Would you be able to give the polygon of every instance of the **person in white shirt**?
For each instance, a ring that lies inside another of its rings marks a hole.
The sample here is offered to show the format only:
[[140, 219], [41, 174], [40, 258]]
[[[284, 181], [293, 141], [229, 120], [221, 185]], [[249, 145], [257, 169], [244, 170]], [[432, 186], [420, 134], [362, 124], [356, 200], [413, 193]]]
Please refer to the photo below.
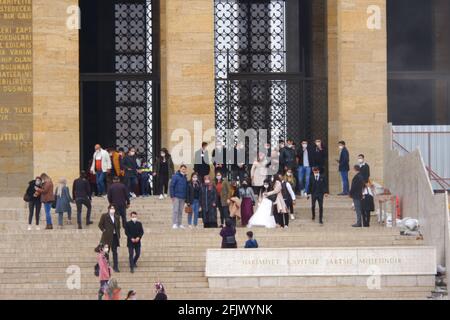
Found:
[[95, 147], [95, 151], [93, 157], [92, 165], [90, 169], [91, 173], [96, 175], [96, 179], [97, 189], [98, 196], [106, 196], [106, 175], [110, 173], [112, 166], [111, 159], [109, 153], [105, 150], [98, 144]]

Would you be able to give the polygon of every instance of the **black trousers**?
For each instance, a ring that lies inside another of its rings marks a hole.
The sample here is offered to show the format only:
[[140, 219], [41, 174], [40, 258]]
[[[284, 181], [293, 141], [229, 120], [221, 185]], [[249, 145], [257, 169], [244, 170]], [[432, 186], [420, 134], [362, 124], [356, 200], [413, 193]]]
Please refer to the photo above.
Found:
[[102, 300], [102, 299], [104, 295], [104, 291], [105, 287], [108, 282], [108, 280], [101, 280], [100, 283], [100, 287], [98, 293], [98, 300]]
[[82, 224], [82, 219], [81, 217], [83, 204], [87, 209], [86, 221], [86, 225], [90, 220], [91, 222], [91, 210], [92, 208], [90, 200], [87, 198], [78, 198], [76, 199], [77, 215], [77, 223], [80, 227]]
[[119, 240], [117, 234], [114, 234], [113, 236], [113, 240], [111, 248], [111, 250], [113, 254], [113, 266], [114, 270], [117, 270], [118, 268], [118, 252], [117, 250], [119, 246]]
[[141, 252], [141, 244], [140, 242], [136, 244], [134, 244], [128, 247], [129, 254], [129, 258], [130, 268], [133, 269], [137, 263], [137, 262], [139, 259]]
[[162, 194], [168, 194], [168, 189], [169, 177], [164, 175], [159, 175], [158, 178], [159, 192], [160, 196]]
[[316, 202], [318, 202], [319, 206], [319, 221], [322, 222], [323, 222], [323, 208], [324, 194], [321, 194], [317, 195], [312, 195], [312, 216], [314, 219], [315, 215]]
[[289, 210], [290, 214], [294, 214], [294, 212], [293, 201], [291, 197], [287, 198], [289, 199], [284, 199], [286, 205]]
[[363, 209], [362, 212], [362, 221], [363, 227], [368, 227], [370, 226], [371, 212]]
[[115, 207], [118, 213], [121, 217], [122, 221], [122, 226], [124, 229], [127, 222], [127, 210], [126, 205], [121, 204], [121, 205], [114, 204]]
[[36, 226], [39, 226], [40, 213], [42, 205], [40, 201], [41, 200], [36, 201], [31, 201], [28, 203], [29, 207], [29, 217], [28, 222], [30, 226], [32, 223], [33, 215], [35, 212], [35, 220]]
[[289, 226], [289, 213], [278, 213], [278, 210], [276, 205], [273, 205], [273, 213], [275, 220], [276, 224], [281, 226], [282, 227]]
[[264, 187], [262, 186], [253, 186], [253, 190], [256, 197], [258, 197], [262, 188]]
[[219, 210], [220, 215], [221, 225], [225, 225], [225, 221], [230, 218], [229, 207], [227, 206], [222, 206], [220, 197], [219, 196], [217, 203], [217, 207]]

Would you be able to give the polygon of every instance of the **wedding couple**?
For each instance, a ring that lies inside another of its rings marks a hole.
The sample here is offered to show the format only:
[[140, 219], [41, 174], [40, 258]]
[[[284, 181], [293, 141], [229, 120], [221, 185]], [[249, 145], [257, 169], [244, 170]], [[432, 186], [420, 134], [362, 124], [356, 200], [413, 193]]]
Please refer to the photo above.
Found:
[[270, 190], [270, 180], [264, 180], [264, 189], [261, 189], [259, 196], [259, 207], [249, 221], [247, 228], [257, 227], [276, 228], [278, 225], [284, 228], [288, 226], [289, 220], [288, 210], [286, 206], [282, 192], [283, 188], [282, 176], [278, 173], [274, 178], [273, 190]]

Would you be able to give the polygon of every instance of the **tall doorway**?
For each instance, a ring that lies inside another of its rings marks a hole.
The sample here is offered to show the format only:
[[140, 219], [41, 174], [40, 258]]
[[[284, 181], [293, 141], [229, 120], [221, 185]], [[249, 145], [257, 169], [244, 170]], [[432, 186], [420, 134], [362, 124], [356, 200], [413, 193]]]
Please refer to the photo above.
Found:
[[140, 157], [152, 164], [156, 150], [159, 150], [160, 132], [160, 81], [159, 58], [159, 0], [80, 0], [81, 15], [80, 46], [80, 89], [81, 167], [86, 169], [90, 160], [96, 143], [101, 144], [103, 148], [122, 148], [126, 151], [135, 146]]

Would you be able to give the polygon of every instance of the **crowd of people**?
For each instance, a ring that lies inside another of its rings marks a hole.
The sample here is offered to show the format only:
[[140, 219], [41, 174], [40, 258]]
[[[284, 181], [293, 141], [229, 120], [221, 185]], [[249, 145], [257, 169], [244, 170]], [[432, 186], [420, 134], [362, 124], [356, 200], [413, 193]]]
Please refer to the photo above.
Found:
[[[141, 252], [141, 240], [144, 234], [143, 224], [138, 221], [138, 213], [134, 211], [127, 218], [127, 211], [133, 198], [157, 195], [161, 200], [170, 197], [172, 204], [172, 229], [184, 229], [183, 217], [186, 212], [188, 228], [197, 228], [201, 219], [204, 228], [221, 228], [222, 248], [237, 248], [236, 227], [288, 228], [290, 220], [295, 220], [296, 216], [294, 209], [297, 197], [311, 199], [312, 220], [316, 220], [316, 204], [319, 208], [319, 225], [324, 224], [324, 199], [329, 195], [326, 174], [327, 154], [321, 140], [315, 140], [313, 144], [303, 140], [298, 149], [292, 139], [280, 141], [277, 147], [266, 144], [253, 161], [249, 161], [248, 153], [243, 144], [236, 144], [231, 152], [233, 160], [228, 159], [230, 151], [220, 143], [216, 144], [210, 161], [207, 142], [195, 153], [193, 172], [187, 179], [188, 166], [182, 164], [176, 172], [172, 158], [168, 150], [163, 148], [151, 168], [145, 159], [139, 158], [134, 147], [125, 154], [124, 150], [104, 149], [97, 144], [88, 171], [81, 171], [79, 178], [74, 181], [71, 193], [66, 179], [61, 178], [56, 186], [45, 172], [30, 182], [24, 196], [29, 208], [28, 230], [32, 230], [32, 221], [35, 216], [36, 229], [39, 229], [40, 212], [43, 204], [46, 216], [46, 229], [53, 229], [51, 210], [58, 214], [58, 227], [63, 228], [64, 212], [68, 217], [68, 224], [72, 223], [71, 203], [76, 203], [78, 229], [82, 229], [82, 208], [86, 207], [86, 226], [91, 225], [92, 196], [106, 198], [109, 204], [107, 213], [101, 216], [98, 226], [101, 232], [100, 246], [96, 248], [98, 263], [96, 267], [100, 282], [99, 299], [109, 292], [108, 297], [113, 300], [115, 285], [109, 264], [109, 252], [113, 257], [113, 272], [120, 272], [118, 262], [118, 250], [122, 227], [127, 237], [130, 271], [134, 274]], [[373, 196], [370, 179], [370, 168], [362, 154], [358, 155], [358, 163], [353, 168], [355, 174], [350, 185], [348, 177], [350, 169], [350, 156], [344, 141], [340, 141], [338, 145], [340, 152], [337, 168], [342, 180], [342, 192], [338, 195], [352, 198], [357, 220], [353, 227], [370, 227], [370, 212], [374, 211]], [[245, 248], [258, 248], [258, 243], [253, 238], [253, 232], [248, 232]], [[137, 294], [129, 292], [130, 299]]]

